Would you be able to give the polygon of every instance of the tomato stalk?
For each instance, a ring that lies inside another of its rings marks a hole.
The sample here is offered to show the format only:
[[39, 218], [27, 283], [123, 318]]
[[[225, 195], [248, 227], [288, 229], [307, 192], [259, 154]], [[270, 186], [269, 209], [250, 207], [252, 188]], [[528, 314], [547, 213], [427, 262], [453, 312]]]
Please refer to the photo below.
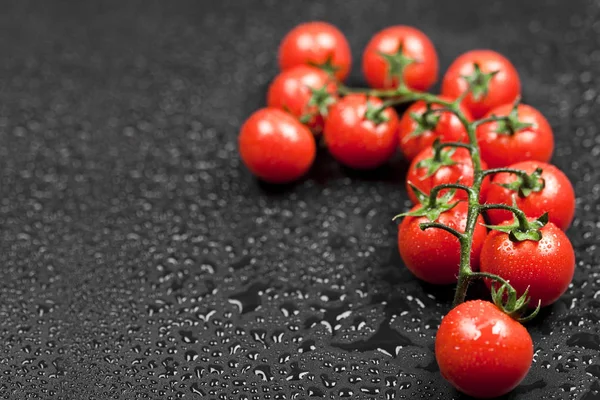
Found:
[[[388, 98], [380, 107], [387, 107], [408, 102], [423, 101], [429, 104], [442, 105], [441, 109], [431, 109], [430, 112], [453, 112], [467, 130], [468, 143], [435, 143], [439, 150], [443, 147], [463, 147], [469, 150], [474, 172], [473, 183], [470, 187], [459, 183], [439, 185], [431, 189], [429, 197], [429, 204], [434, 205], [440, 191], [446, 189], [464, 190], [467, 194], [468, 208], [467, 218], [464, 233], [459, 232], [443, 224], [433, 221], [421, 224], [421, 229], [442, 229], [456, 236], [460, 244], [460, 261], [453, 307], [465, 301], [468, 288], [472, 280], [479, 278], [491, 279], [501, 284], [501, 290], [505, 290], [509, 299], [505, 307], [503, 306], [504, 311], [512, 315], [520, 313], [526, 304], [526, 300], [524, 296], [516, 300], [516, 291], [509, 282], [497, 275], [472, 271], [470, 258], [473, 237], [479, 215], [484, 209], [501, 208], [513, 212], [518, 222], [520, 230], [529, 232], [535, 228], [529, 225], [524, 213], [517, 208], [505, 205], [480, 205], [480, 194], [483, 181], [485, 177], [491, 174], [501, 172], [513, 173], [525, 180], [531, 178], [524, 171], [505, 168], [483, 171], [482, 166], [480, 151], [476, 135], [477, 126], [490, 121], [503, 122], [509, 122], [509, 116], [495, 116], [471, 122], [460, 108], [460, 103], [469, 90], [457, 99], [453, 101], [445, 100], [436, 95], [430, 93], [414, 91], [401, 84], [397, 89], [391, 90], [369, 89], [355, 89], [341, 86], [339, 91], [343, 94], [354, 93], [358, 92], [373, 96]], [[536, 312], [526, 318], [531, 318]], [[499, 295], [500, 301], [503, 296]]]
[[429, 195], [431, 204], [434, 204], [437, 198], [440, 191], [446, 189], [456, 189], [465, 191], [468, 195], [472, 192], [472, 191], [471, 187], [457, 183], [449, 183], [447, 184], [441, 184], [436, 186], [432, 188]]
[[[425, 101], [425, 103], [443, 105], [439, 112], [449, 111], [456, 115], [464, 126], [468, 136], [469, 144], [460, 144], [460, 146], [469, 148], [474, 172], [473, 184], [470, 188], [456, 187], [467, 191], [468, 197], [468, 211], [465, 232], [457, 236], [461, 246], [458, 280], [453, 304], [456, 306], [464, 301], [471, 280], [476, 277], [471, 267], [470, 258], [472, 246], [472, 239], [480, 209], [479, 197], [483, 180], [485, 176], [482, 170], [480, 152], [476, 137], [476, 124], [469, 121], [459, 107], [460, 101], [447, 101], [431, 93], [415, 92], [405, 87], [394, 92], [385, 94], [391, 96], [399, 96], [402, 101]], [[432, 188], [431, 194], [434, 196], [446, 186]], [[430, 224], [421, 227], [426, 229], [431, 227], [440, 229], [440, 226]], [[452, 143], [447, 143], [443, 146], [454, 147], [459, 147]], [[378, 95], [383, 95], [380, 90]]]

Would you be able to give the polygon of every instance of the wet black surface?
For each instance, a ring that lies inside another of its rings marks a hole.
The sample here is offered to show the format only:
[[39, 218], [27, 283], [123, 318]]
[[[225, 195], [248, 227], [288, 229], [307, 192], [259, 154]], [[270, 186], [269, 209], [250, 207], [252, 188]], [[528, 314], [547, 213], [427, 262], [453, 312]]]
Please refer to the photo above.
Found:
[[187, 398], [225, 399], [394, 398], [463, 399], [440, 378], [432, 350], [436, 326], [450, 305], [451, 290], [423, 285], [404, 269], [397, 253], [393, 215], [409, 205], [402, 182], [406, 164], [400, 159], [373, 173], [357, 173], [340, 168], [323, 152], [307, 180], [283, 188], [260, 184], [241, 166], [236, 149], [238, 126], [254, 110], [264, 105], [266, 86], [277, 72], [275, 52], [281, 36], [298, 22], [313, 19], [331, 20], [349, 36], [356, 62], [350, 81], [360, 85], [359, 53], [373, 33], [389, 24], [404, 23], [420, 27], [434, 40], [444, 70], [455, 56], [468, 49], [485, 46], [503, 52], [515, 63], [523, 79], [525, 100], [542, 111], [555, 129], [557, 148], [553, 161], [573, 180], [578, 196], [576, 221], [568, 233], [576, 248], [578, 264], [573, 286], [561, 300], [528, 325], [536, 346], [535, 362], [528, 377], [509, 399], [600, 399], [599, 335], [600, 281], [598, 248], [600, 181], [598, 93], [600, 54], [599, 2], [520, 2], [360, 1], [296, 2], [224, 0], [158, 5], [152, 2], [90, 6], [76, 2], [8, 2], [0, 16], [0, 392], [2, 398], [82, 399]]

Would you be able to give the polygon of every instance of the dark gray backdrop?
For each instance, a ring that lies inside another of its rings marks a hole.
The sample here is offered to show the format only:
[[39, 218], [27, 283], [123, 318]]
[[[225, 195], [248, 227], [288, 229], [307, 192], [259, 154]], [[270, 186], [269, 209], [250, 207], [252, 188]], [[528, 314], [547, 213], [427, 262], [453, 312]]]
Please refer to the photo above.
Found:
[[422, 284], [404, 269], [397, 253], [396, 228], [390, 217], [409, 206], [403, 183], [406, 163], [399, 158], [372, 174], [343, 170], [323, 151], [306, 181], [280, 188], [260, 184], [241, 166], [235, 145], [239, 126], [250, 113], [264, 105], [267, 85], [277, 72], [276, 51], [281, 36], [299, 22], [321, 18], [337, 25], [348, 35], [355, 61], [350, 83], [361, 84], [360, 53], [372, 34], [391, 24], [411, 24], [425, 31], [437, 46], [443, 72], [454, 57], [471, 48], [492, 48], [509, 56], [522, 76], [524, 100], [544, 112], [557, 134], [554, 162], [573, 180], [578, 197], [577, 218], [568, 233], [576, 248], [578, 264], [572, 290], [528, 326], [535, 342], [536, 360], [528, 377], [510, 399], [600, 399], [598, 250], [600, 178], [597, 99], [600, 64], [599, 2], [588, 1], [525, 2], [521, 1], [286, 1], [204, 0], [192, 2], [5, 2], [0, 20], [0, 396], [7, 398], [77, 399], [190, 398], [224, 399], [395, 398], [461, 399], [439, 376], [432, 349], [436, 326], [450, 307], [451, 291]]

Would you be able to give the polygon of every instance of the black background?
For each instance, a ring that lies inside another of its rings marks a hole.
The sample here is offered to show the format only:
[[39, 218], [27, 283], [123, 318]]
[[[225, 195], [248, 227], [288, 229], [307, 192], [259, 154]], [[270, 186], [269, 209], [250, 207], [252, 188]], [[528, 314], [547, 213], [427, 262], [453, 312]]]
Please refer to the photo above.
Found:
[[190, 398], [224, 399], [395, 398], [463, 399], [439, 375], [432, 350], [437, 323], [450, 307], [451, 290], [423, 285], [404, 269], [397, 253], [396, 228], [390, 217], [409, 206], [403, 180], [407, 164], [399, 157], [375, 172], [359, 173], [343, 169], [322, 152], [308, 178], [292, 186], [274, 187], [258, 183], [240, 163], [235, 143], [240, 125], [249, 114], [264, 105], [267, 85], [277, 72], [276, 51], [280, 38], [298, 22], [321, 18], [337, 25], [349, 37], [355, 61], [350, 84], [361, 84], [360, 54], [372, 34], [391, 24], [412, 24], [430, 35], [438, 50], [443, 71], [457, 55], [471, 48], [491, 48], [509, 56], [521, 74], [524, 100], [544, 112], [557, 135], [554, 162], [572, 179], [578, 196], [576, 220], [568, 233], [577, 251], [577, 270], [571, 290], [528, 325], [536, 346], [535, 360], [529, 375], [510, 399], [598, 399], [600, 371], [598, 240], [600, 142], [598, 134], [599, 2], [586, 1], [527, 2], [523, 1], [280, 1], [204, 0], [192, 3], [168, 2], [4, 2], [0, 22], [0, 396], [7, 398], [79, 399]]

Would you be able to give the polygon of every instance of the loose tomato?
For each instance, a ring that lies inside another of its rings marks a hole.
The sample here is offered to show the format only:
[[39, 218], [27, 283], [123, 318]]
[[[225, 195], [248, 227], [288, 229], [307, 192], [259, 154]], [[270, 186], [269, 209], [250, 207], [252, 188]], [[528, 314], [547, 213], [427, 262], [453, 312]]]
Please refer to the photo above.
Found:
[[239, 138], [239, 149], [242, 160], [251, 172], [258, 177], [268, 182], [275, 183], [283, 183], [293, 181], [305, 174], [313, 163], [316, 152], [316, 145], [314, 137], [308, 128], [303, 125], [291, 115], [281, 110], [273, 108], [263, 108], [250, 116], [242, 126]]
[[397, 146], [397, 130], [398, 116], [392, 107], [381, 108], [383, 103], [379, 98], [355, 94], [347, 96], [331, 107], [329, 114], [326, 120], [323, 134], [327, 146], [333, 157], [343, 164], [356, 169], [367, 169], [374, 168], [383, 164], [392, 156]]
[[[423, 101], [414, 102], [406, 111], [399, 122], [399, 143], [400, 149], [404, 156], [408, 161], [412, 161], [417, 155], [417, 154], [433, 144], [436, 139], [440, 139], [441, 142], [467, 142], [468, 140], [466, 129], [457, 116], [453, 113], [449, 111], [439, 112], [431, 112], [429, 111], [444, 108], [438, 104], [432, 104], [429, 106]], [[470, 112], [465, 108], [461, 106], [461, 110], [470, 121], [471, 119]], [[446, 98], [441, 97], [444, 100], [451, 100]]]
[[271, 84], [268, 91], [267, 102], [268, 106], [286, 110], [303, 122], [316, 133], [320, 133], [323, 127], [324, 119], [328, 112], [329, 107], [336, 101], [337, 94], [337, 84], [326, 72], [318, 68], [305, 65], [299, 65], [280, 73]]
[[487, 163], [490, 168], [504, 167], [518, 162], [532, 160], [546, 162], [550, 160], [554, 146], [554, 141], [552, 129], [549, 123], [539, 111], [529, 105], [519, 104], [515, 110], [512, 104], [505, 104], [490, 111], [485, 117], [498, 116], [507, 116], [509, 121], [494, 121], [479, 125], [477, 129], [477, 137], [482, 157]]
[[[418, 217], [406, 216], [399, 226], [398, 235], [399, 253], [407, 268], [417, 277], [432, 284], [447, 284], [456, 283], [458, 274], [460, 258], [460, 244], [457, 238], [448, 232], [437, 228], [431, 228], [424, 230], [420, 230], [420, 224], [430, 222], [426, 216]], [[467, 202], [460, 202], [451, 209], [440, 214], [437, 222], [444, 224], [460, 232], [464, 232], [466, 225], [468, 206]], [[480, 252], [487, 233], [482, 216], [478, 216], [477, 223], [473, 234], [471, 256], [471, 266], [474, 270], [478, 269]], [[415, 206], [412, 211], [417, 209], [421, 206]]]
[[504, 104], [513, 103], [520, 94], [521, 87], [518, 73], [510, 61], [497, 52], [489, 50], [472, 50], [458, 57], [450, 66], [443, 79], [442, 86], [442, 95], [456, 99], [472, 85], [472, 90], [464, 99], [462, 104], [471, 111], [473, 118], [480, 118], [492, 109]]
[[518, 322], [510, 317], [490, 302], [479, 300], [473, 300], [460, 304], [449, 312], [442, 320], [435, 339], [435, 354], [442, 376], [461, 392], [477, 398], [490, 398], [500, 396], [509, 392], [519, 384], [527, 374], [533, 359], [533, 342], [527, 330]]
[[[406, 179], [406, 186], [409, 196], [413, 203], [417, 204], [418, 200], [410, 185], [410, 183], [426, 194], [429, 194], [432, 188], [440, 184], [455, 183], [459, 183], [468, 186], [472, 186], [474, 177], [474, 173], [473, 166], [469, 150], [465, 148], [443, 148], [439, 155], [439, 159], [435, 159], [435, 151], [432, 147], [428, 147], [417, 155], [412, 162], [409, 168]], [[488, 189], [489, 183], [489, 178], [485, 178], [481, 185], [480, 198], [483, 199]], [[466, 192], [462, 190], [457, 190], [454, 199], [466, 200], [468, 197]], [[487, 165], [482, 161], [482, 169], [487, 169]], [[440, 194], [446, 193], [449, 189], [443, 189]]]
[[362, 63], [363, 72], [368, 83], [371, 87], [388, 89], [395, 88], [400, 84], [399, 77], [403, 79], [406, 86], [414, 90], [423, 91], [427, 90], [436, 82], [438, 74], [438, 57], [434, 46], [428, 37], [421, 31], [412, 27], [399, 25], [386, 28], [375, 35], [368, 44], [363, 54]]
[[298, 65], [309, 65], [318, 66], [335, 75], [338, 80], [343, 81], [349, 73], [351, 65], [351, 53], [349, 43], [341, 31], [329, 23], [315, 21], [300, 24], [291, 30], [282, 41], [279, 48], [279, 64], [281, 69], [285, 70]]
[[[483, 245], [480, 263], [481, 271], [497, 275], [507, 280], [520, 296], [529, 288], [530, 307], [536, 307], [539, 301], [543, 307], [556, 301], [567, 289], [574, 275], [575, 263], [575, 257], [573, 248], [568, 238], [560, 228], [550, 222], [540, 229], [542, 237], [539, 241], [529, 240], [517, 241], [512, 239], [508, 233], [497, 231], [490, 232]], [[486, 283], [489, 287], [493, 284], [486, 279]], [[507, 225], [510, 221], [506, 221], [501, 225]]]
[[[517, 206], [529, 217], [536, 218], [547, 212], [549, 213], [549, 220], [565, 231], [573, 220], [575, 209], [575, 196], [573, 188], [569, 180], [565, 174], [553, 165], [537, 161], [526, 161], [510, 165], [510, 169], [522, 170], [529, 174], [528, 178], [524, 179], [514, 174], [508, 173], [500, 173], [495, 175], [485, 197], [485, 202], [512, 205], [514, 196]], [[498, 224], [507, 220], [512, 220], [513, 216], [510, 211], [502, 210], [488, 210], [487, 216], [492, 224]], [[541, 175], [532, 176], [538, 167], [542, 170]]]

